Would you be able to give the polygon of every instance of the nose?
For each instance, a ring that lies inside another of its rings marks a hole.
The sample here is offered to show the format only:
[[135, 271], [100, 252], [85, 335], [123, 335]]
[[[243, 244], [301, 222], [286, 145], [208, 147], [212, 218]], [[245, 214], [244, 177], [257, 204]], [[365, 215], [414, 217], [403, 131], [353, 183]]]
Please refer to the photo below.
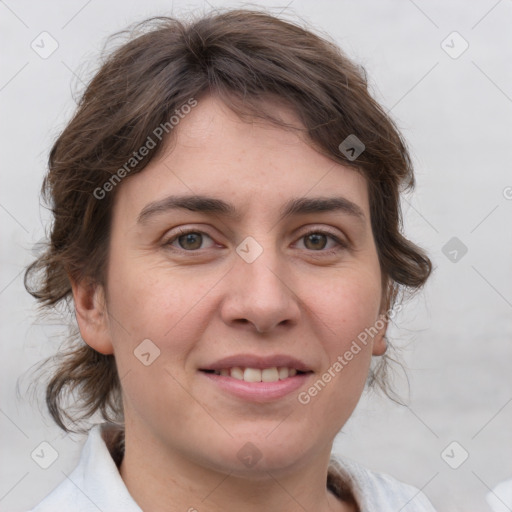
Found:
[[297, 325], [300, 313], [299, 301], [293, 290], [293, 284], [290, 272], [268, 248], [256, 260], [250, 263], [237, 255], [233, 268], [228, 274], [229, 278], [226, 284], [226, 292], [221, 305], [221, 317], [226, 324], [232, 327], [251, 329], [259, 333], [268, 333], [279, 327]]

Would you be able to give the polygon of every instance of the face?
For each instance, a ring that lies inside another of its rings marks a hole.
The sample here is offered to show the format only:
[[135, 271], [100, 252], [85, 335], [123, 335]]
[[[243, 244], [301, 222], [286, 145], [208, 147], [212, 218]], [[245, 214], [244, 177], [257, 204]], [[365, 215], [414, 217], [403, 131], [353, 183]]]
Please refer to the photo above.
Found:
[[[260, 457], [257, 467], [262, 471], [297, 467], [317, 457], [329, 455], [334, 437], [352, 413], [364, 387], [372, 354], [383, 354], [385, 328], [364, 343], [357, 341], [363, 331], [375, 325], [381, 311], [381, 273], [371, 228], [366, 180], [359, 174], [318, 154], [295, 133], [260, 122], [243, 122], [217, 99], [205, 98], [179, 123], [173, 143], [165, 153], [140, 173], [125, 179], [118, 189], [113, 214], [105, 298], [107, 315], [99, 312], [95, 322], [77, 312], [83, 339], [102, 353], [114, 353], [122, 384], [127, 428], [135, 428], [145, 441], [156, 443], [169, 452], [207, 467], [234, 472], [250, 471], [246, 455]], [[297, 122], [288, 109], [279, 109], [283, 118]], [[80, 310], [80, 291], [75, 287], [75, 300]]]

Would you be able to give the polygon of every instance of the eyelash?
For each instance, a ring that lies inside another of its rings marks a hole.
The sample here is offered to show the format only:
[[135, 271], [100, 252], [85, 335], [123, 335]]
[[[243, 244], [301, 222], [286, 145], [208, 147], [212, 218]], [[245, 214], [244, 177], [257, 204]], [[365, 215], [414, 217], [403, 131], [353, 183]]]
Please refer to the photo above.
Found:
[[[330, 249], [311, 250], [305, 249], [313, 253], [334, 254], [340, 250], [345, 250], [349, 248], [349, 244], [346, 242], [341, 240], [334, 234], [327, 230], [317, 229], [313, 229], [303, 234], [298, 238], [301, 240], [312, 234], [319, 234], [324, 235], [333, 240], [338, 244], [338, 247], [328, 248]], [[205, 235], [209, 237], [213, 242], [213, 238], [206, 232], [191, 228], [189, 229], [181, 230], [162, 245], [175, 251], [190, 254], [199, 252], [203, 249], [188, 250], [172, 246], [172, 244], [181, 237], [191, 233]]]
[[317, 255], [331, 255], [335, 254], [339, 251], [348, 249], [348, 244], [340, 239], [335, 235], [328, 230], [320, 229], [313, 229], [305, 233], [300, 236], [299, 240], [302, 240], [310, 235], [315, 234], [325, 235], [328, 238], [336, 242], [337, 246], [331, 248], [316, 250], [305, 249], [313, 254]]

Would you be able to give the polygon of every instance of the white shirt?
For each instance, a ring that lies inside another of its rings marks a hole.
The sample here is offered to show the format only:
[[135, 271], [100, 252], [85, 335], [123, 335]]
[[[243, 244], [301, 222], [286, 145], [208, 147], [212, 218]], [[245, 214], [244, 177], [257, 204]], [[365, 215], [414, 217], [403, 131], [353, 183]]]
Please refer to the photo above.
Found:
[[496, 487], [495, 487], [486, 495], [486, 499], [493, 512], [509, 512], [512, 508], [512, 478], [498, 484]]
[[[82, 512], [143, 512], [130, 495], [121, 477], [117, 467], [102, 435], [102, 425], [96, 425], [91, 430], [82, 451], [78, 465], [66, 479], [30, 512], [55, 512], [59, 511]], [[361, 511], [368, 512], [436, 512], [429, 501], [418, 489], [400, 482], [390, 476], [370, 471], [355, 462], [333, 457], [329, 471], [333, 476], [334, 486], [342, 481], [348, 483]]]

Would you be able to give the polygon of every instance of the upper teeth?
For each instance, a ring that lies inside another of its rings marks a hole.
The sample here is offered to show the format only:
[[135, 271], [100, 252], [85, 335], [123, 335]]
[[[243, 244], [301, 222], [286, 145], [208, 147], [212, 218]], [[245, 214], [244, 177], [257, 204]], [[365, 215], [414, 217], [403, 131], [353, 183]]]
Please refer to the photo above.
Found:
[[247, 382], [276, 382], [296, 375], [297, 370], [293, 368], [281, 367], [274, 367], [262, 369], [234, 367], [228, 369], [216, 370], [214, 374], [225, 376], [229, 376], [238, 380], [243, 380]]

